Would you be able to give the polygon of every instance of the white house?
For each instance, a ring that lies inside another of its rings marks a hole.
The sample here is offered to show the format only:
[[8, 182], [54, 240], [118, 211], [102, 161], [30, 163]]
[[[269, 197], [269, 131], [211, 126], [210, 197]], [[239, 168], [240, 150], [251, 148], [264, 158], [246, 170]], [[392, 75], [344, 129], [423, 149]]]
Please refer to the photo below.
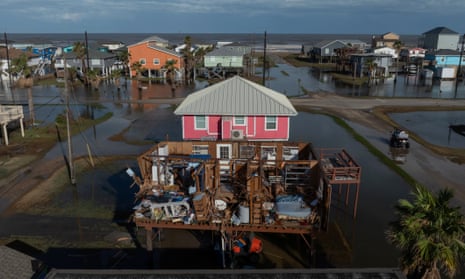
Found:
[[395, 59], [398, 57], [396, 50], [390, 47], [381, 47], [373, 50], [373, 53], [377, 54], [390, 55]]

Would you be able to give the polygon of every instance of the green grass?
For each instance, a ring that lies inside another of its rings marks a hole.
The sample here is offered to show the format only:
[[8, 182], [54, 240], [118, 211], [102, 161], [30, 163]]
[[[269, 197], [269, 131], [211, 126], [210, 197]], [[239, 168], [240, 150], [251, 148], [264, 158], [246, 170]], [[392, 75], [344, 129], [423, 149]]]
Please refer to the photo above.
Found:
[[368, 77], [356, 78], [350, 75], [335, 73], [331, 73], [331, 75], [334, 79], [338, 80], [347, 84], [354, 85], [362, 85], [367, 83], [368, 81]]
[[380, 151], [367, 140], [359, 134], [351, 127], [344, 121], [340, 118], [332, 115], [327, 115], [332, 118], [336, 124], [343, 128], [356, 140], [366, 147], [369, 152], [377, 158], [384, 164], [404, 179], [409, 185], [414, 186], [420, 183], [417, 181], [405, 171], [401, 168], [391, 159], [382, 152]]
[[[62, 115], [56, 118], [56, 123], [45, 126], [35, 126], [24, 130], [24, 136], [23, 138], [19, 129], [11, 132], [9, 136], [10, 145], [6, 146], [0, 146], [0, 163], [6, 160], [11, 160], [12, 157], [24, 158], [34, 156], [38, 158], [53, 147], [58, 142], [58, 132], [63, 140], [65, 140], [67, 135], [66, 122], [64, 116]], [[91, 127], [99, 124], [111, 118], [114, 113], [109, 112], [97, 119], [80, 118], [70, 121], [70, 131], [72, 135], [74, 135], [86, 130]], [[4, 179], [31, 162], [29, 159], [25, 160], [23, 159], [23, 165], [19, 162], [15, 164], [2, 164], [0, 167], [0, 179]]]

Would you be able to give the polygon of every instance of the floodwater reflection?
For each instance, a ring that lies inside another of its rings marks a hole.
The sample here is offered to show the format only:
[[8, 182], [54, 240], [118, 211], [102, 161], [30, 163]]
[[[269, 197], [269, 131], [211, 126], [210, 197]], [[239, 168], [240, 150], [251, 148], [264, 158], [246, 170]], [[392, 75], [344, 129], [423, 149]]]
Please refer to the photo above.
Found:
[[418, 112], [398, 113], [392, 113], [388, 115], [403, 128], [412, 131], [416, 134], [421, 136], [425, 140], [436, 145], [455, 148], [465, 148], [465, 137], [452, 131], [449, 125], [454, 125], [465, 124], [465, 111], [416, 111]]

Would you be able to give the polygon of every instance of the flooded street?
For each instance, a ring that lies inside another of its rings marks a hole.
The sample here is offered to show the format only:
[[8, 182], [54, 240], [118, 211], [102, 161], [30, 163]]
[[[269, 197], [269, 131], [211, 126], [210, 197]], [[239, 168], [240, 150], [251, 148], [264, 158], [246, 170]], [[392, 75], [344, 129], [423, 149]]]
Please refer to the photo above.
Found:
[[[75, 157], [87, 156], [89, 146], [96, 161], [107, 156], [121, 155], [125, 158], [98, 165], [95, 169], [87, 167], [77, 173], [77, 187], [63, 186], [58, 193], [51, 193], [49, 202], [12, 215], [4, 214], [0, 220], [0, 238], [15, 236], [46, 237], [49, 241], [72, 248], [90, 242], [105, 242], [108, 236], [115, 231], [128, 231], [125, 224], [133, 205], [135, 189], [130, 187], [133, 181], [125, 172], [127, 166], [137, 170], [136, 156], [147, 150], [152, 143], [163, 140], [182, 140], [181, 119], [173, 114], [174, 105], [137, 102], [127, 102], [185, 97], [190, 93], [207, 85], [203, 82], [184, 88], [179, 87], [173, 92], [167, 84], [141, 84], [127, 80], [119, 90], [113, 83], [102, 84], [99, 90], [89, 92], [82, 88], [76, 88], [72, 94], [71, 105], [74, 115], [86, 114], [96, 118], [112, 111], [113, 117], [105, 122], [78, 134], [72, 138]], [[310, 141], [317, 152], [321, 148], [344, 148], [362, 168], [362, 179], [356, 219], [353, 216], [354, 188], [350, 192], [349, 205], [345, 205], [345, 187], [338, 195], [338, 186], [333, 189], [333, 203], [329, 220], [338, 224], [345, 238], [350, 256], [347, 264], [352, 267], [397, 267], [399, 253], [385, 240], [385, 231], [394, 217], [393, 208], [399, 198], [409, 198], [410, 187], [402, 178], [387, 167], [349, 134], [329, 117], [324, 115], [299, 112], [298, 116], [290, 118], [290, 141]], [[275, 78], [267, 81], [267, 86], [290, 97], [302, 95], [301, 87], [312, 92], [327, 92], [348, 96], [443, 98], [465, 98], [465, 84], [445, 88], [440, 84], [425, 86], [414, 86], [401, 77], [395, 82], [389, 82], [369, 88], [357, 88], [339, 84], [331, 79], [329, 74], [305, 67], [296, 68], [286, 64], [278, 64], [279, 67], [271, 69], [270, 75]], [[460, 148], [465, 148], [464, 137], [449, 133], [447, 125], [465, 120], [465, 111], [450, 112], [430, 112], [393, 114], [392, 118], [400, 124], [435, 144]], [[35, 118], [39, 125], [53, 123], [57, 115], [64, 112], [63, 88], [45, 87], [33, 88]], [[27, 90], [0, 91], [0, 98], [13, 102], [27, 104]], [[88, 251], [76, 255], [76, 263], [86, 267], [85, 260], [101, 257], [97, 262], [107, 265], [102, 254], [111, 252]], [[63, 145], [58, 144], [44, 156], [44, 161], [63, 157]], [[386, 138], [376, 135], [377, 147], [385, 154], [390, 156]], [[63, 248], [49, 252], [50, 260], [70, 252]], [[136, 263], [137, 253], [144, 255], [143, 249], [135, 249], [125, 264]], [[113, 141], [108, 138], [124, 131], [121, 135], [124, 141]], [[353, 123], [348, 123], [359, 131], [365, 131]], [[27, 117], [31, 116], [26, 105]], [[68, 259], [63, 265], [73, 262]], [[112, 241], [105, 244], [111, 247]], [[90, 252], [95, 255], [86, 257]]]

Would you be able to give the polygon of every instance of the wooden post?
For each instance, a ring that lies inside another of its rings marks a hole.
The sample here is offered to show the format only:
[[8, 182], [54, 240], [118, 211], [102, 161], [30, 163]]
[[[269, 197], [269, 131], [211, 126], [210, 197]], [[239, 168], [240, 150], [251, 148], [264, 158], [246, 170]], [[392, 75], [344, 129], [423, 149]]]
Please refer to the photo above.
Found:
[[29, 87], [28, 90], [28, 99], [29, 113], [30, 117], [31, 125], [34, 126], [35, 122], [34, 105], [32, 95], [32, 87]]
[[153, 233], [152, 228], [146, 228], [146, 248], [148, 252], [154, 251], [153, 250], [153, 242], [152, 244]]
[[357, 212], [358, 201], [359, 193], [360, 183], [357, 183], [356, 190], [356, 194], [354, 204], [354, 211], [353, 213], [355, 219]]
[[3, 137], [5, 142], [5, 146], [6, 144], [8, 147], [9, 143], [7, 130], [6, 126], [7, 128], [7, 124], [5, 123], [6, 124], [2, 124]]
[[19, 119], [21, 132], [22, 137], [26, 136], [25, 135], [24, 130], [23, 118], [22, 117]]

